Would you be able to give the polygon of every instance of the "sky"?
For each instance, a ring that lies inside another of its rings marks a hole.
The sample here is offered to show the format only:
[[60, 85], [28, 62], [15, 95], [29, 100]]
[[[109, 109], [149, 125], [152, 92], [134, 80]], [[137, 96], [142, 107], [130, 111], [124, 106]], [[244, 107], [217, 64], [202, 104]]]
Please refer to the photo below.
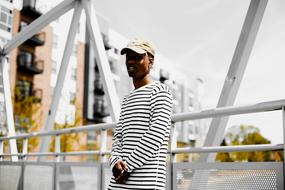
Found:
[[[242, 26], [250, 1], [222, 0], [181, 0], [177, 1], [163, 0], [122, 0], [118, 1], [104, 0], [94, 0], [95, 10], [110, 20], [110, 27], [122, 34], [128, 38], [132, 38], [136, 37], [148, 39], [153, 42], [158, 51], [174, 63], [176, 68], [180, 70], [186, 75], [195, 75], [203, 80], [205, 91], [202, 100], [203, 108], [206, 109], [216, 107], [236, 46]], [[285, 0], [273, 0], [268, 2], [264, 16], [238, 93], [234, 105], [248, 105], [266, 101], [284, 99], [285, 95], [285, 90], [284, 86], [285, 78], [285, 10]], [[282, 116], [280, 111], [255, 114], [249, 114], [241, 116], [231, 116], [227, 127], [237, 125], [243, 124], [256, 126], [261, 129], [261, 133], [273, 143], [283, 143], [282, 120]]]
[[[202, 103], [203, 109], [211, 109], [216, 107], [239, 37], [240, 33], [250, 2], [249, 0], [238, 1], [236, 0], [181, 0], [177, 1], [165, 0], [121, 0], [117, 1], [109, 0], [92, 0], [95, 6], [96, 12], [102, 16], [110, 22], [110, 27], [117, 32], [130, 39], [137, 37], [140, 38], [149, 39], [155, 46], [157, 51], [173, 63], [176, 70], [179, 70], [191, 79], [200, 77], [203, 81], [204, 85], [204, 95], [202, 98]], [[255, 104], [261, 102], [283, 99], [285, 99], [285, 89], [283, 84], [285, 81], [285, 14], [285, 0], [269, 0], [260, 27], [234, 105], [237, 106]], [[274, 112], [270, 112], [237, 116], [231, 116], [228, 123], [228, 127], [235, 125], [252, 125], [258, 127], [261, 131], [262, 135], [268, 139], [273, 143], [283, 143], [282, 120], [281, 110]], [[54, 6], [63, 0], [48, 1]]]

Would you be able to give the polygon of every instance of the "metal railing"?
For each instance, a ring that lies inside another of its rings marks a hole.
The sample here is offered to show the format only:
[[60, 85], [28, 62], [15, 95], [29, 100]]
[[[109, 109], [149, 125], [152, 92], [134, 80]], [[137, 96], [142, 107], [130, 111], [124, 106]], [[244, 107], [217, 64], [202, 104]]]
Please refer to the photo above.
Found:
[[[24, 160], [30, 156], [55, 156], [56, 162], [60, 162], [60, 158], [64, 156], [94, 155], [99, 155], [103, 157], [110, 153], [110, 150], [103, 149], [99, 150], [91, 151], [63, 152], [61, 152], [60, 147], [60, 135], [73, 133], [93, 131], [100, 130], [104, 132], [108, 129], [111, 129], [115, 127], [115, 123], [105, 123], [103, 124], [89, 125], [72, 128], [68, 128], [59, 130], [39, 132], [35, 132], [28, 134], [22, 134], [14, 136], [0, 137], [0, 157], [2, 161], [4, 156], [17, 156]], [[282, 111], [283, 123], [283, 134], [284, 134], [285, 122], [285, 100], [276, 100], [278, 101], [273, 101], [244, 106], [226, 107], [219, 108], [193, 112], [176, 114], [171, 117], [173, 125], [172, 126], [170, 141], [170, 148], [168, 152], [170, 155], [170, 165], [169, 169], [173, 172], [173, 165], [175, 165], [175, 155], [182, 153], [201, 153], [224, 152], [244, 152], [253, 151], [276, 150], [284, 150], [284, 144], [245, 145], [239, 146], [196, 147], [178, 148], [177, 149], [175, 145], [177, 141], [173, 132], [175, 127], [175, 123], [180, 121], [201, 119], [245, 114], [263, 112], [278, 111], [276, 110]], [[44, 137], [46, 136], [55, 136], [55, 152], [48, 152], [28, 153], [28, 142], [29, 138], [36, 137]], [[15, 140], [23, 139], [23, 148], [22, 153], [15, 154], [3, 153], [4, 141], [8, 141], [12, 139], [17, 139]], [[172, 183], [168, 186], [174, 187], [174, 178], [171, 179]], [[283, 171], [282, 175], [284, 176], [284, 172], [283, 168], [279, 171]], [[101, 159], [101, 163], [105, 162], [104, 159]], [[284, 161], [281, 167], [285, 166]], [[101, 142], [102, 145], [106, 145], [102, 141]], [[284, 185], [284, 181], [280, 182]]]

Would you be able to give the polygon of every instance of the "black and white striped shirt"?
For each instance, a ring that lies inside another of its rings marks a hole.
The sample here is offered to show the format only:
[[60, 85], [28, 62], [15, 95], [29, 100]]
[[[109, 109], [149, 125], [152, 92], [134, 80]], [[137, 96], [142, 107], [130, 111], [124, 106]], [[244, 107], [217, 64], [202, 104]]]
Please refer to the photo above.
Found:
[[108, 189], [112, 190], [123, 189], [131, 189], [135, 190], [142, 189], [165, 189], [166, 171], [166, 160], [171, 121], [170, 118], [172, 111], [172, 106], [173, 102], [171, 94], [167, 86], [159, 82], [155, 82], [134, 90], [127, 96], [123, 99], [120, 117], [115, 130], [112, 151], [110, 161], [110, 167], [113, 168], [117, 161], [122, 160], [126, 163], [128, 168], [132, 172], [126, 184], [117, 184], [112, 176]]

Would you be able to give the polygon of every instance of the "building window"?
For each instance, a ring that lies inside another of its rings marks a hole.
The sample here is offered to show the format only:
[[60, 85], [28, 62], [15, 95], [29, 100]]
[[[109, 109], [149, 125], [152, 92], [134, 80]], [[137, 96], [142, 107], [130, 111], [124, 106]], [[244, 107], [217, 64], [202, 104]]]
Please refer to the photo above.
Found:
[[26, 27], [28, 26], [28, 23], [24, 21], [21, 21], [20, 24], [19, 31], [21, 31]]
[[72, 54], [75, 56], [77, 56], [77, 46], [75, 44], [73, 47]]
[[4, 30], [8, 32], [11, 32], [12, 26], [12, 11], [7, 8], [6, 8], [2, 6], [0, 6], [0, 29]]
[[78, 79], [77, 78], [77, 72], [76, 68], [72, 68], [71, 73], [71, 78], [74, 80]]
[[5, 44], [9, 41], [8, 40], [0, 36], [0, 44]]
[[70, 103], [73, 104], [75, 103], [76, 94], [74, 92], [70, 92]]
[[55, 74], [56, 76], [57, 70], [57, 62], [54, 60], [52, 60], [52, 74]]
[[54, 94], [55, 87], [52, 86], [51, 89], [51, 96], [55, 95]]
[[53, 39], [52, 46], [55, 50], [58, 46], [58, 36], [55, 34], [53, 34]]
[[16, 100], [20, 101], [24, 99], [26, 97], [30, 96], [32, 93], [32, 83], [30, 81], [22, 80], [18, 80], [16, 84]]

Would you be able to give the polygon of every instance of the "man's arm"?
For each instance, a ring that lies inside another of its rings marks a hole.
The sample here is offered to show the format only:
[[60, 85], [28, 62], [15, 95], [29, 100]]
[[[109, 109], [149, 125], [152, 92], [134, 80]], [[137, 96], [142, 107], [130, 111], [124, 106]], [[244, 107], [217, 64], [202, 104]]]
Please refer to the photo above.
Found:
[[126, 161], [127, 166], [129, 171], [131, 171], [136, 168], [138, 168], [145, 164], [154, 154], [156, 154], [164, 140], [166, 134], [169, 133], [170, 122], [170, 118], [172, 111], [172, 96], [168, 91], [164, 89], [160, 89], [159, 91], [153, 93], [151, 100], [151, 113], [150, 126], [148, 130], [142, 137], [136, 148], [135, 148]]
[[[111, 169], [112, 170], [114, 166], [119, 162], [117, 161], [122, 161], [122, 156], [121, 158], [122, 152], [122, 147], [121, 143], [122, 139], [122, 111], [119, 118], [119, 120], [116, 127], [114, 131], [113, 141], [111, 153], [111, 156], [109, 160], [109, 164]], [[123, 102], [124, 104], [124, 99]], [[123, 104], [122, 105], [123, 107]]]

